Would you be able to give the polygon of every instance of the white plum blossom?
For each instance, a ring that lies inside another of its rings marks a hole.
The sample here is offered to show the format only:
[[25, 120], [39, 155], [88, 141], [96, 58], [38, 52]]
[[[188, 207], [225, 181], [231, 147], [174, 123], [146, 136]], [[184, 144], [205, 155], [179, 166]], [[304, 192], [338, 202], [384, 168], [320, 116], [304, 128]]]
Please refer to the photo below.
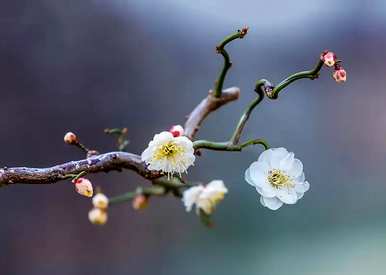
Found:
[[228, 191], [224, 184], [222, 180], [213, 180], [205, 186], [201, 185], [195, 186], [188, 189], [184, 191], [182, 200], [186, 208], [186, 211], [191, 211], [192, 207], [196, 204], [196, 213], [199, 214], [200, 209], [207, 214], [211, 214], [214, 210], [217, 204], [222, 200], [223, 200], [224, 196]]
[[149, 170], [163, 171], [169, 176], [175, 173], [180, 174], [186, 172], [188, 168], [194, 164], [195, 159], [193, 145], [192, 141], [188, 138], [184, 136], [174, 136], [170, 131], [164, 131], [156, 135], [143, 152], [141, 158], [148, 166]]
[[309, 183], [305, 180], [305, 176], [303, 172], [303, 166], [302, 162], [294, 157], [294, 153], [288, 151], [284, 148], [273, 148], [265, 151], [261, 154], [257, 161], [253, 162], [245, 172], [245, 180], [251, 185], [256, 188], [256, 191], [261, 195], [260, 200], [262, 205], [272, 210], [277, 210], [284, 204], [294, 204], [303, 197], [304, 193], [309, 190]]

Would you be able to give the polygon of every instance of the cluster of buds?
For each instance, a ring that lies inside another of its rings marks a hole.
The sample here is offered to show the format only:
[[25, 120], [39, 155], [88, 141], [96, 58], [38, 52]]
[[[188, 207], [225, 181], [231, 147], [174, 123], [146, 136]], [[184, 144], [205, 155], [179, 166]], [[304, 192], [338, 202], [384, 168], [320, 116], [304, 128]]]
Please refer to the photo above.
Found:
[[334, 69], [333, 77], [337, 83], [342, 83], [346, 81], [347, 75], [346, 71], [344, 69], [341, 64], [341, 61], [337, 59], [337, 57], [335, 53], [327, 50], [322, 53], [320, 58], [325, 65], [329, 67], [333, 67]]
[[93, 186], [91, 182], [87, 179], [83, 177], [79, 177], [81, 178], [76, 178], [71, 182], [74, 184], [75, 190], [78, 193], [83, 196], [88, 197], [92, 197], [93, 195]]
[[108, 218], [107, 211], [108, 206], [109, 202], [108, 198], [102, 193], [98, 193], [93, 197], [92, 201], [94, 208], [89, 211], [88, 216], [89, 220], [92, 224], [103, 225], [106, 223]]

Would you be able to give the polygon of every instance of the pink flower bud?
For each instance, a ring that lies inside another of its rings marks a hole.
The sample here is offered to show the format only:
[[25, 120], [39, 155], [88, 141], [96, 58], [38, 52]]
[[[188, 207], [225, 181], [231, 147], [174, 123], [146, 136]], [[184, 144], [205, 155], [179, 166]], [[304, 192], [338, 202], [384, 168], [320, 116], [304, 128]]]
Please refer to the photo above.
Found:
[[337, 68], [339, 69], [336, 69], [333, 75], [333, 77], [337, 83], [342, 83], [346, 81], [347, 75], [346, 71], [341, 67]]
[[78, 143], [78, 139], [76, 135], [75, 134], [71, 132], [67, 132], [64, 137], [64, 142], [68, 144], [76, 144]]
[[76, 192], [80, 194], [81, 195], [88, 197], [92, 197], [93, 195], [93, 188], [92, 183], [87, 179], [82, 177], [72, 181], [74, 184]]
[[132, 203], [132, 207], [136, 210], [140, 210], [145, 209], [148, 205], [149, 200], [148, 199], [146, 196], [142, 195], [138, 195], [133, 199]]
[[184, 130], [182, 126], [180, 125], [174, 125], [169, 131], [174, 137], [178, 137], [183, 135], [184, 134]]
[[321, 56], [321, 60], [323, 61], [326, 66], [331, 67], [335, 65], [336, 61], [336, 57], [335, 53], [334, 53], [330, 51], [324, 51]]

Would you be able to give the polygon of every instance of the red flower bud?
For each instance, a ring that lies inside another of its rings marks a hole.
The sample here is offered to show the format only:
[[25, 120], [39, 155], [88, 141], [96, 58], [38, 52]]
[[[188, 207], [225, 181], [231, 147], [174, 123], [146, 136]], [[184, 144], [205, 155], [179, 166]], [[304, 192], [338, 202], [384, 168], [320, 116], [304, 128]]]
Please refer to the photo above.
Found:
[[175, 137], [182, 136], [184, 134], [184, 130], [182, 126], [180, 125], [175, 125], [168, 131]]

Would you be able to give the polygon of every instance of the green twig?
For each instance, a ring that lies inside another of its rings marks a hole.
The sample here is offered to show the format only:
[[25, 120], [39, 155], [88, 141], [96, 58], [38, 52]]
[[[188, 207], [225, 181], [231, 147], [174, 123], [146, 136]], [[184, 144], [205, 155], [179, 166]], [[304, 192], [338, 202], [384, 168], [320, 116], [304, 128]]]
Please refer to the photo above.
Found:
[[260, 89], [256, 89], [257, 94], [258, 92], [258, 97], [250, 103], [250, 104], [244, 112], [239, 121], [230, 140], [230, 142], [234, 145], [238, 144], [243, 130], [251, 114], [254, 109], [264, 98], [264, 94]]
[[266, 150], [270, 148], [269, 144], [266, 141], [262, 139], [255, 139], [239, 144], [233, 144], [230, 142], [216, 142], [204, 140], [198, 140], [194, 142], [193, 141], [193, 145], [195, 150], [202, 149], [207, 149], [219, 151], [242, 151], [242, 149], [251, 145], [262, 145], [264, 148]]
[[224, 60], [224, 64], [219, 76], [215, 83], [214, 94], [215, 97], [219, 98], [221, 95], [223, 87], [223, 85], [227, 72], [230, 68], [232, 65], [229, 55], [225, 49], [225, 46], [232, 41], [237, 39], [241, 39], [246, 35], [248, 31], [248, 30], [247, 26], [241, 30], [239, 30], [235, 33], [229, 36], [228, 36], [216, 47], [216, 51], [223, 56]]
[[113, 197], [112, 196], [109, 200], [109, 205], [113, 205], [126, 202], [131, 200], [138, 195], [155, 196], [164, 196], [167, 192], [166, 188], [162, 186], [156, 185], [150, 187], [144, 188], [139, 187], [134, 191], [129, 192]]
[[[290, 84], [295, 81], [301, 79], [307, 78], [312, 80], [317, 78], [319, 77], [319, 73], [323, 65], [323, 61], [319, 59], [319, 60], [314, 69], [306, 71], [303, 71], [293, 74], [286, 78], [277, 85], [274, 87], [266, 87], [265, 91], [267, 96], [271, 99], [277, 99], [280, 92]], [[262, 86], [266, 80], [261, 80], [257, 82], [261, 84]]]
[[126, 128], [107, 128], [103, 131], [107, 134], [116, 136], [117, 140], [117, 146], [119, 151], [124, 151], [128, 145], [129, 144], [129, 140], [127, 138], [128, 129]]

